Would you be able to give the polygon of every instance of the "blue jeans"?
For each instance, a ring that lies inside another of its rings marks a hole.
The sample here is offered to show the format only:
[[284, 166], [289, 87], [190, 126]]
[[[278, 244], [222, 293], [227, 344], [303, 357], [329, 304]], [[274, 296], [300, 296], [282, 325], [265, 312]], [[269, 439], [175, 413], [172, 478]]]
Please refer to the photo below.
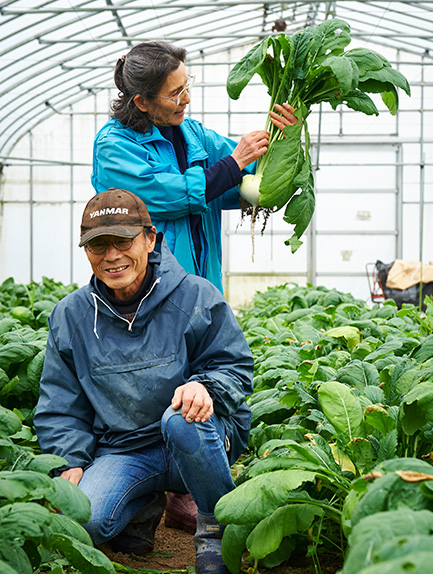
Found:
[[152, 498], [153, 492], [172, 491], [191, 494], [201, 513], [213, 513], [215, 505], [220, 498], [234, 488], [229, 464], [224, 445], [225, 437], [225, 429], [222, 420], [214, 414], [204, 423], [187, 423], [179, 410], [174, 411], [170, 406], [165, 412], [161, 421], [163, 441], [155, 445], [147, 446], [136, 451], [103, 455], [96, 458], [91, 466], [86, 469], [78, 486], [90, 498], [92, 513], [91, 520], [84, 526], [91, 536], [95, 544], [98, 545], [112, 538], [122, 531], [126, 526]]

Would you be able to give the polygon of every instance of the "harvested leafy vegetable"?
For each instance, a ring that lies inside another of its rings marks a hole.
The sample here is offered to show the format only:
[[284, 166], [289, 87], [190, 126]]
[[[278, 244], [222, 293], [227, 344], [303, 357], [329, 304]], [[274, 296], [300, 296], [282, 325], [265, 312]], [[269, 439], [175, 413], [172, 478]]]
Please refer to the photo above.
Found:
[[296, 109], [297, 124], [285, 128], [283, 133], [267, 118], [266, 129], [270, 131], [270, 145], [267, 152], [257, 162], [255, 181], [257, 201], [250, 201], [254, 198], [253, 183], [249, 181], [245, 198], [253, 205], [252, 218], [257, 217], [259, 207], [276, 212], [285, 206], [284, 220], [295, 227], [293, 234], [286, 242], [294, 253], [302, 243], [300, 239], [311, 221], [315, 207], [314, 181], [310, 155], [310, 137], [306, 120], [314, 104], [328, 102], [334, 110], [342, 104], [368, 115], [378, 115], [378, 110], [368, 93], [379, 93], [391, 114], [396, 114], [398, 107], [398, 87], [410, 96], [410, 87], [404, 75], [392, 68], [388, 60], [381, 55], [364, 47], [345, 51], [351, 40], [350, 27], [344, 20], [332, 19], [313, 27], [306, 28], [290, 36], [283, 33], [276, 36], [268, 36], [248, 52], [234, 67], [229, 74], [227, 82], [227, 92], [232, 99], [237, 99], [255, 74], [259, 74], [271, 97], [269, 111], [273, 110], [276, 104], [288, 103]]

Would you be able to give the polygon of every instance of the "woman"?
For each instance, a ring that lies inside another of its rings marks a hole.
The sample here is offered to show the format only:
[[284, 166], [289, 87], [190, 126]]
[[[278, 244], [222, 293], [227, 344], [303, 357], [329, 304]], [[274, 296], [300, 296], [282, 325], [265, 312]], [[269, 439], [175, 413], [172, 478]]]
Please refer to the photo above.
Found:
[[[207, 278], [222, 291], [221, 215], [222, 209], [239, 209], [239, 197], [238, 186], [241, 182], [243, 171], [267, 150], [269, 133], [263, 130], [254, 131], [242, 137], [239, 143], [206, 128], [198, 121], [185, 116], [185, 110], [190, 101], [190, 92], [194, 79], [188, 75], [185, 65], [186, 50], [163, 42], [146, 42], [138, 45], [117, 61], [114, 78], [120, 94], [112, 104], [112, 117], [95, 137], [92, 183], [97, 193], [113, 187], [131, 190], [146, 203], [157, 230], [164, 232], [169, 247], [186, 271]], [[297, 121], [290, 106], [276, 107], [278, 113], [272, 112], [272, 121], [281, 129]]]
[[[222, 291], [221, 212], [225, 209], [239, 209], [239, 186], [245, 169], [267, 151], [269, 132], [262, 130], [254, 131], [242, 137], [239, 143], [206, 128], [198, 121], [185, 116], [185, 110], [190, 101], [190, 91], [194, 81], [185, 68], [186, 50], [164, 42], [146, 42], [136, 46], [116, 63], [114, 79], [120, 95], [112, 104], [112, 117], [97, 134], [94, 145], [92, 184], [98, 193], [113, 187], [130, 190], [141, 198], [147, 206], [156, 229], [163, 232], [170, 249], [184, 269], [188, 272], [206, 278]], [[168, 493], [165, 524], [194, 533], [196, 508], [191, 498]], [[278, 113], [272, 112], [272, 121], [281, 129], [297, 121], [289, 105], [284, 107], [276, 106]]]

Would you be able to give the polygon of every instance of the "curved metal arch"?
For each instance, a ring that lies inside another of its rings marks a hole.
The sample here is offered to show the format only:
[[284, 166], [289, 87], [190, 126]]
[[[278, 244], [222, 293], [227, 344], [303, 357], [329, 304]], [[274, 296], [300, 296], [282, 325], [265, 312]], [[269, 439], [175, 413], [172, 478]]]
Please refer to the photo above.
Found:
[[[431, 59], [433, 47], [433, 3], [422, 0], [399, 1], [379, 0], [364, 1], [338, 0], [331, 2], [289, 0], [283, 3], [276, 0], [270, 0], [264, 4], [258, 0], [203, 0], [196, 2], [181, 0], [126, 0], [113, 4], [112, 0], [106, 0], [106, 7], [96, 0], [72, 1], [64, 8], [58, 0], [10, 0], [0, 4], [0, 70], [2, 74], [2, 88], [0, 94], [0, 155], [7, 155], [23, 135], [53, 114], [112, 84], [112, 72], [118, 55], [135, 43], [160, 36], [179, 43], [188, 50], [190, 63], [196, 59], [250, 43], [271, 32], [273, 23], [278, 19], [285, 23], [288, 33], [326, 19], [330, 15], [344, 18], [352, 27], [352, 37]], [[41, 86], [41, 81], [49, 76], [51, 71], [55, 78]]]

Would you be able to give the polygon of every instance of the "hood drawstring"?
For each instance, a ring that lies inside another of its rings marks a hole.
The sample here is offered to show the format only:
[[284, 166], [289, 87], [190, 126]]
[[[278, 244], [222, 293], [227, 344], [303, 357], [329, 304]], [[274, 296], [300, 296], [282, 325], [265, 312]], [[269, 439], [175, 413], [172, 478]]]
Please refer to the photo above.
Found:
[[161, 279], [159, 276], [155, 281], [150, 289], [145, 296], [141, 300], [132, 320], [128, 321], [127, 319], [120, 315], [114, 310], [99, 296], [95, 292], [91, 292], [91, 295], [94, 301], [95, 310], [94, 317], [94, 326], [93, 331], [95, 335], [98, 340], [100, 339], [97, 330], [98, 304], [98, 300], [103, 304], [116, 316], [120, 319], [128, 323], [128, 331], [132, 332], [132, 326], [134, 321], [141, 306], [143, 301], [148, 297], [155, 287], [156, 285], [160, 283]]
[[157, 284], [159, 284], [161, 280], [161, 276], [155, 280], [155, 281], [149, 290], [146, 294], [142, 299], [139, 304], [133, 318], [129, 324], [128, 331], [132, 331], [132, 326], [134, 322], [140, 308], [143, 302], [151, 293]]
[[95, 309], [94, 318], [94, 326], [93, 331], [97, 339], [99, 339], [99, 336], [97, 332], [97, 320], [98, 310], [97, 295], [93, 292], [91, 292], [92, 297], [93, 297]]

